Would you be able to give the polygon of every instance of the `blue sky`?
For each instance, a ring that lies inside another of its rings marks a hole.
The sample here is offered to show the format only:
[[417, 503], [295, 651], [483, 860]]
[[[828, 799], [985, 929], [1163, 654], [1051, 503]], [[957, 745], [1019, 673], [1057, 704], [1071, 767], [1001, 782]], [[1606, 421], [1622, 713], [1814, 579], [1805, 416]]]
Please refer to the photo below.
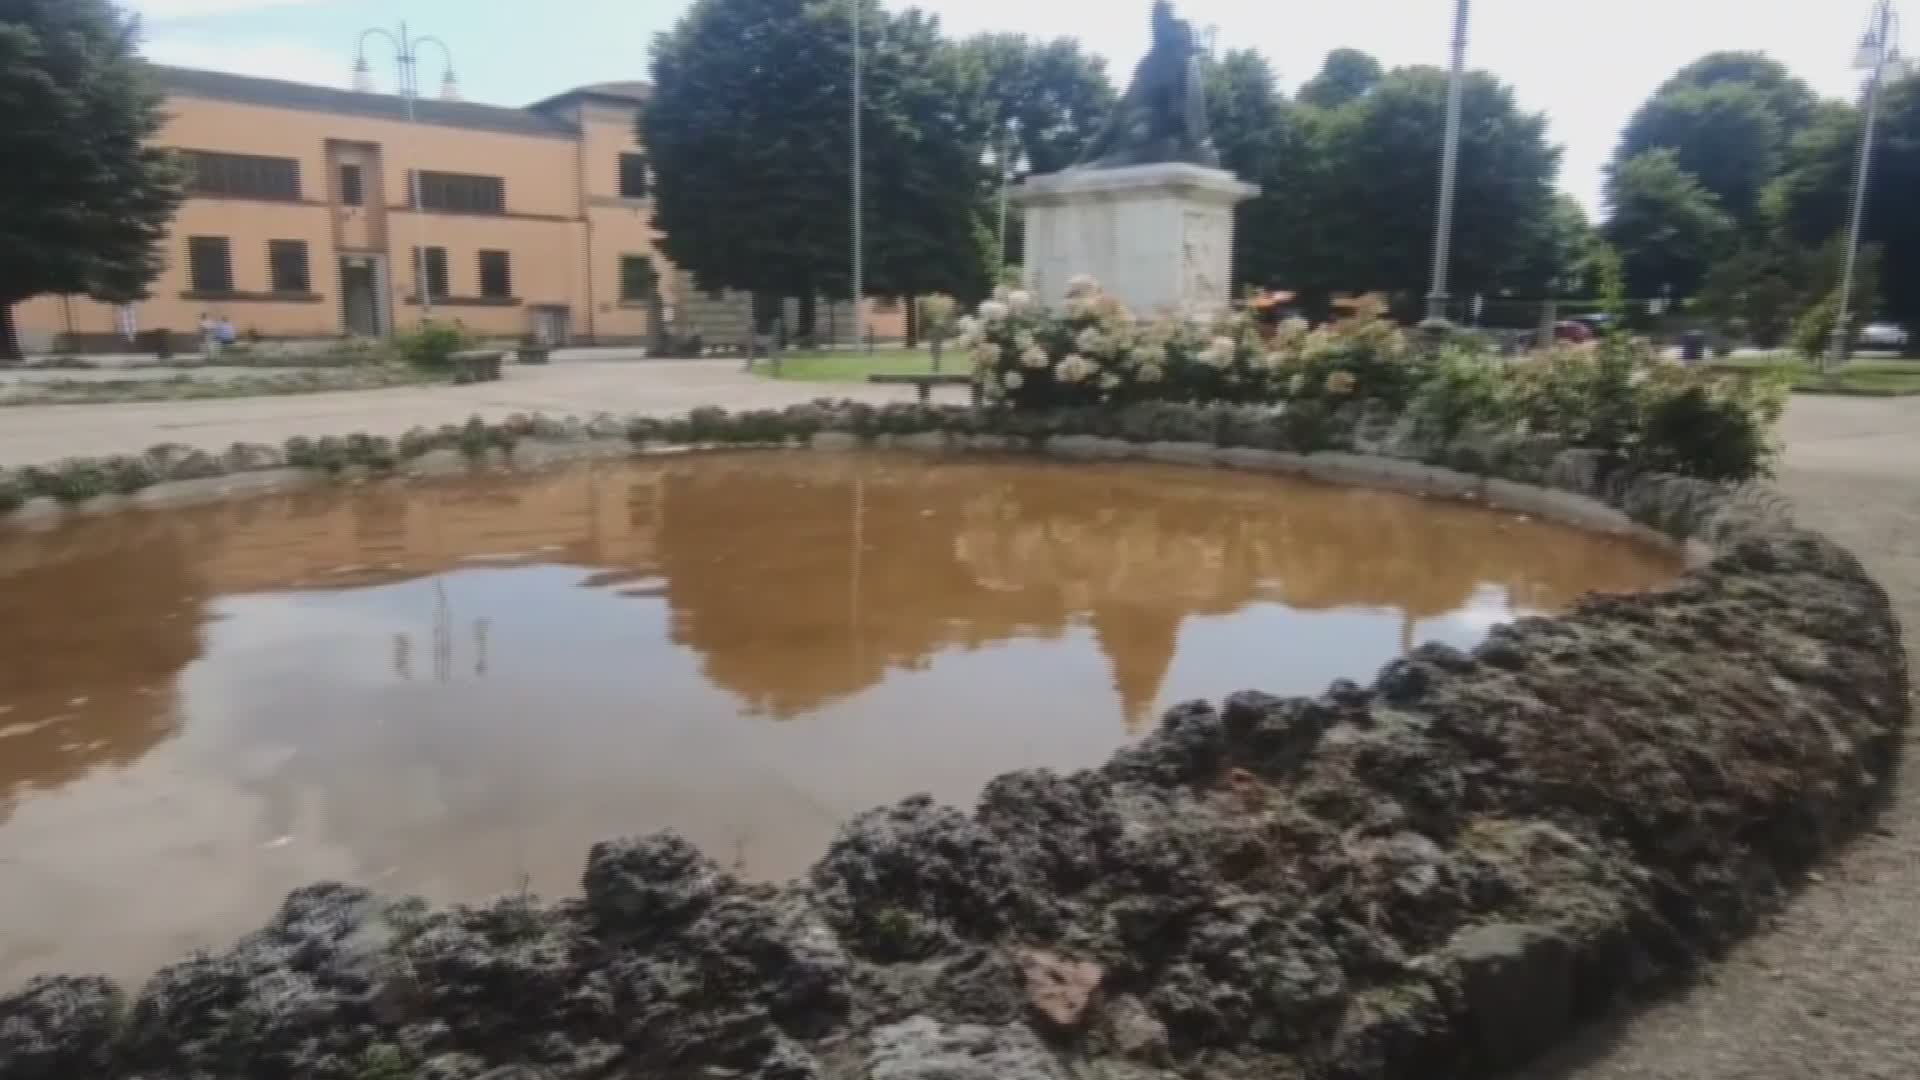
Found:
[[[350, 79], [354, 38], [362, 27], [407, 21], [451, 45], [468, 98], [516, 106], [585, 82], [646, 77], [652, 36], [682, 14], [690, 0], [240, 0], [125, 0], [146, 18], [149, 54], [164, 62], [341, 85]], [[1848, 64], [1865, 23], [1867, 0], [1475, 0], [1470, 60], [1514, 84], [1525, 107], [1548, 113], [1553, 138], [1568, 149], [1561, 183], [1592, 210], [1599, 205], [1600, 172], [1629, 113], [1672, 71], [1702, 53], [1717, 49], [1757, 49], [1780, 59], [1827, 96], [1849, 96], [1856, 85]], [[1221, 47], [1256, 47], [1274, 62], [1289, 90], [1312, 75], [1327, 50], [1344, 46], [1366, 49], [1390, 65], [1446, 62], [1452, 0], [1177, 0], [1176, 8], [1199, 26], [1216, 28]], [[1011, 30], [1046, 37], [1073, 35], [1110, 60], [1120, 82], [1146, 47], [1148, 0], [925, 0], [915, 5], [939, 13], [951, 31]]]

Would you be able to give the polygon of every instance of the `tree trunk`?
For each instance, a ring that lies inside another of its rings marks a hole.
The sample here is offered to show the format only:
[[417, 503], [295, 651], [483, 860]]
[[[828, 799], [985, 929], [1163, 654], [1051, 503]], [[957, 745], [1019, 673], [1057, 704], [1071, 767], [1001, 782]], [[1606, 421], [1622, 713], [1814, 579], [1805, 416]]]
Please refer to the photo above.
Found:
[[913, 299], [903, 300], [905, 307], [906, 347], [910, 349], [918, 348], [920, 331], [919, 320], [919, 305]]
[[23, 359], [14, 318], [14, 306], [12, 302], [0, 303], [0, 362], [17, 362]]
[[810, 291], [800, 298], [797, 320], [798, 324], [796, 336], [801, 343], [810, 346], [814, 344], [817, 331], [817, 297]]

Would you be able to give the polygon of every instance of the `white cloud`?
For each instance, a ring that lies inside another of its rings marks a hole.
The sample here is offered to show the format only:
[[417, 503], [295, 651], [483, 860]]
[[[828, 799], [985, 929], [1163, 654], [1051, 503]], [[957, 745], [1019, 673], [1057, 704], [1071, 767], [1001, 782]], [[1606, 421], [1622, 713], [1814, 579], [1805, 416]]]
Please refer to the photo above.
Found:
[[350, 86], [352, 75], [350, 54], [345, 50], [319, 47], [292, 40], [274, 39], [222, 38], [181, 35], [159, 35], [145, 42], [142, 51], [147, 58], [157, 63], [344, 88]]

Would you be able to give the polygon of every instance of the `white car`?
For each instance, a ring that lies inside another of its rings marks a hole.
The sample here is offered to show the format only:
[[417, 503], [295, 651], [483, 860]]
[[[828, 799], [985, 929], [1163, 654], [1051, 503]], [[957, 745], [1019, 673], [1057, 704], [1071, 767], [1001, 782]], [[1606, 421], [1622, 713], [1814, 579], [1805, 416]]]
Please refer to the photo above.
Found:
[[1909, 340], [1909, 333], [1902, 327], [1893, 323], [1877, 322], [1866, 325], [1860, 332], [1859, 341], [1860, 346], [1871, 349], [1902, 350], [1907, 347]]

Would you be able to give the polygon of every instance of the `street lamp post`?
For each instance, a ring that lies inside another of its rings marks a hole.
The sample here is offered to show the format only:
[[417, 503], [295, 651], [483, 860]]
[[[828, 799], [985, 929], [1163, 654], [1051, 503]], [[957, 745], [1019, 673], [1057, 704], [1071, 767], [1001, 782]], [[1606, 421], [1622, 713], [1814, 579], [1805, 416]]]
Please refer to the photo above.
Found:
[[1427, 300], [1427, 316], [1422, 326], [1432, 329], [1447, 327], [1448, 275], [1462, 118], [1464, 71], [1470, 0], [1456, 0], [1456, 7], [1451, 70], [1446, 108], [1431, 287]]
[[994, 268], [995, 284], [999, 284], [999, 278], [1006, 268], [1007, 241], [1009, 217], [1010, 190], [1014, 174], [1019, 165], [1017, 154], [1020, 123], [1018, 117], [1008, 118], [1001, 140], [999, 152], [1000, 183], [995, 264]]
[[[404, 104], [405, 118], [410, 126], [416, 122], [416, 100], [418, 96], [418, 54], [421, 47], [431, 45], [438, 48], [445, 63], [441, 96], [447, 100], [459, 100], [457, 82], [450, 50], [444, 42], [434, 36], [412, 36], [405, 21], [399, 23], [397, 35], [382, 28], [371, 28], [362, 32], [357, 45], [354, 72], [354, 89], [371, 94], [374, 88], [366, 47], [369, 38], [383, 38], [394, 48], [396, 62], [397, 87]], [[431, 290], [426, 271], [426, 232], [418, 170], [410, 167], [407, 171], [409, 191], [409, 205], [414, 217], [417, 243], [413, 262], [423, 321], [430, 321], [433, 315]]]
[[863, 91], [862, 16], [865, 0], [851, 0], [852, 44], [851, 145], [852, 298], [857, 344], [863, 349], [870, 347], [863, 302], [865, 266], [864, 262], [862, 117]]
[[1864, 123], [1859, 153], [1839, 297], [1837, 317], [1833, 330], [1829, 361], [1830, 368], [1847, 363], [1852, 343], [1850, 328], [1852, 292], [1865, 213], [1878, 111], [1886, 74], [1897, 62], [1898, 16], [1890, 0], [1877, 0], [1856, 58], [1855, 69], [1869, 71], [1866, 94]]

